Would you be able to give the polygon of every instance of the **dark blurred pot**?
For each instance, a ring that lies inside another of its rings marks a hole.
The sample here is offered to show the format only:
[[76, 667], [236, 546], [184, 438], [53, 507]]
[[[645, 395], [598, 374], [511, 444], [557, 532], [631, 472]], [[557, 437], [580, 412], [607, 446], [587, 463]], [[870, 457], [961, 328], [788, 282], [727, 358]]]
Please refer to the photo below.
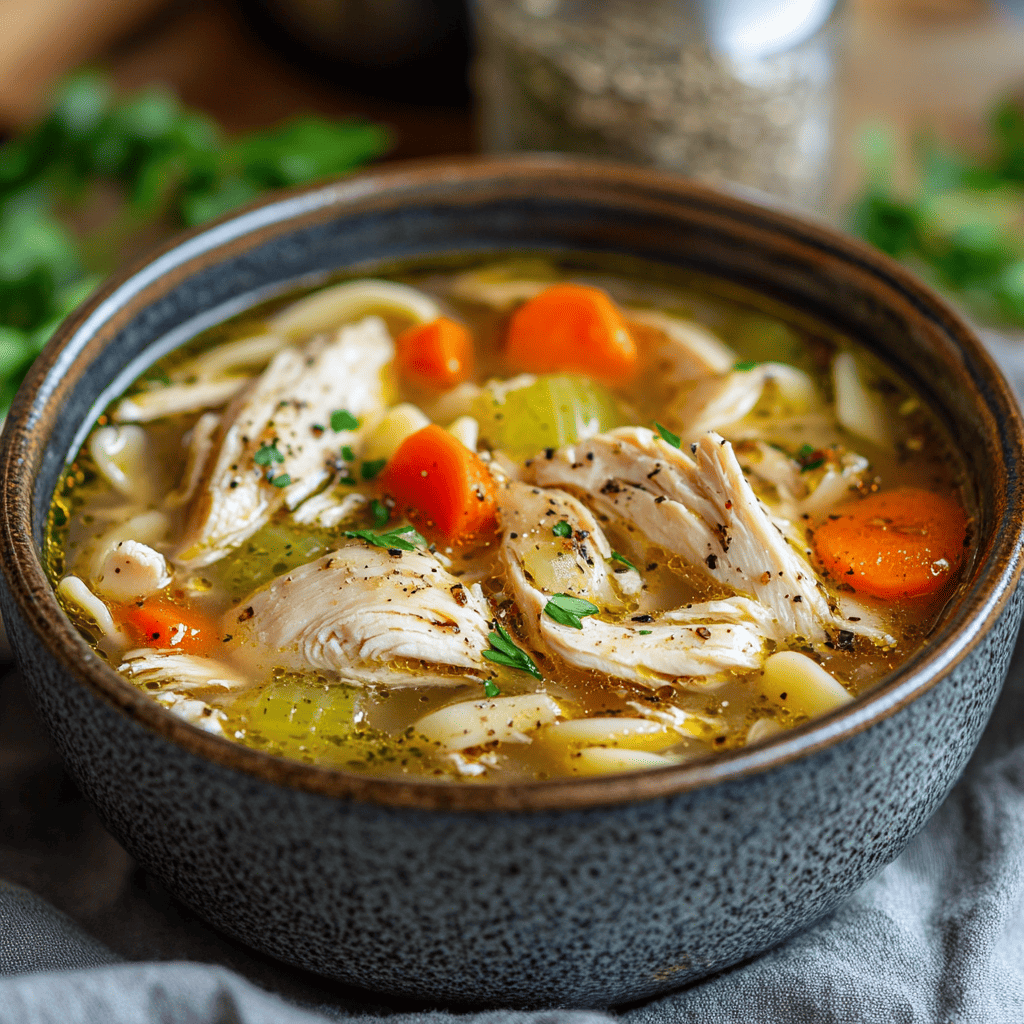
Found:
[[[947, 793], [976, 744], [1002, 683], [1021, 614], [1022, 425], [1012, 393], [969, 330], [935, 295], [892, 261], [835, 232], [666, 175], [609, 165], [540, 158], [400, 166], [274, 199], [168, 246], [150, 261], [113, 279], [57, 332], [19, 394], [0, 441], [3, 614], [27, 681], [71, 772], [125, 848], [202, 917], [258, 949], [320, 973], [386, 992], [475, 1003], [599, 1005], [650, 996], [757, 954], [828, 912], [901, 851]], [[936, 405], [977, 473], [979, 554], [962, 596], [947, 612], [928, 646], [864, 700], [761, 746], [712, 761], [593, 780], [472, 786], [374, 780], [276, 759], [197, 731], [128, 684], [99, 659], [61, 613], [39, 563], [50, 496], [67, 458], [100, 408], [167, 345], [274, 292], [337, 269], [430, 254], [485, 253], [516, 248], [630, 255], [722, 276], [809, 312], [881, 353]]]
[[304, 67], [357, 91], [408, 103], [465, 104], [469, 99], [467, 72], [470, 50], [470, 30], [466, 0], [248, 0], [244, 4], [247, 20], [261, 35], [265, 42]]

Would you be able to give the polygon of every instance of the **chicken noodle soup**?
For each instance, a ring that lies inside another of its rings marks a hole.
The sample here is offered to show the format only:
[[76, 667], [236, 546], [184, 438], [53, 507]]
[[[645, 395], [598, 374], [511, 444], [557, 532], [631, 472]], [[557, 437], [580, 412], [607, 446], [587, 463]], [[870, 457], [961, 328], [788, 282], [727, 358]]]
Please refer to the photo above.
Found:
[[58, 595], [70, 617], [114, 668], [177, 716], [241, 744], [316, 764], [378, 774], [483, 781], [593, 775], [680, 763], [755, 743], [847, 704], [921, 648], [971, 557], [971, 498], [962, 465], [932, 412], [907, 386], [864, 351], [800, 318], [707, 283], [654, 281], [531, 259], [510, 259], [466, 270], [414, 269], [379, 279], [350, 280], [240, 316], [157, 363], [101, 416], [55, 495], [46, 555]]

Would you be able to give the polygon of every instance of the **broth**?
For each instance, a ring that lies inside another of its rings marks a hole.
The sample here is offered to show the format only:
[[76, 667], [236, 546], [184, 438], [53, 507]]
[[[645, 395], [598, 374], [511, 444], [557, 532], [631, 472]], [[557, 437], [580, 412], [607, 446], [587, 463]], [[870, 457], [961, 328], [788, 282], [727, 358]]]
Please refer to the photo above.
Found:
[[964, 464], [925, 401], [873, 356], [810, 320], [719, 282], [628, 267], [624, 274], [580, 261], [515, 257], [476, 266], [420, 265], [280, 299], [209, 330], [156, 364], [103, 414], [55, 494], [44, 556], [63, 606], [82, 633], [127, 679], [191, 722], [241, 744], [315, 764], [374, 774], [486, 782], [600, 774], [717, 756], [831, 711], [875, 685], [920, 649], [954, 592], [970, 557], [972, 496]]

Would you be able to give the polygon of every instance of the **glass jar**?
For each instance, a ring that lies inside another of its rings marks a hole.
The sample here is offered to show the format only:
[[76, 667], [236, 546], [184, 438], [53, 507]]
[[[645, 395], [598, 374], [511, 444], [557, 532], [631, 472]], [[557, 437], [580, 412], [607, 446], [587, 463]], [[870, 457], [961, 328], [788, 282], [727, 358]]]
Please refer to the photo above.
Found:
[[831, 161], [836, 53], [840, 17], [830, 0], [476, 0], [479, 141], [488, 152], [539, 150], [595, 154], [682, 172], [709, 182], [731, 181], [755, 188], [807, 209], [820, 209], [826, 196]]

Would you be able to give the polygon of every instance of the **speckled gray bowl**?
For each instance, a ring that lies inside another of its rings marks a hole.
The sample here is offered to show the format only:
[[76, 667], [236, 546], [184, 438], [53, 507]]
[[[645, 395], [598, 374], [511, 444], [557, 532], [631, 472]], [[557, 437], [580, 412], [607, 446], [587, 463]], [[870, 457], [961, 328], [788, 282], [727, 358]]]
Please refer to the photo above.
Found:
[[[297, 965], [372, 989], [435, 999], [497, 1004], [599, 1005], [641, 998], [692, 980], [763, 951], [832, 909], [902, 850], [951, 788], [981, 734], [1003, 680], [1021, 613], [1022, 426], [1011, 393], [970, 332], [943, 303], [900, 267], [837, 233], [668, 176], [607, 165], [529, 159], [455, 162], [398, 167], [278, 198], [181, 240], [110, 283], [65, 324], [32, 371], [6, 423], [0, 453], [4, 617], [25, 676], [70, 770], [125, 848], [202, 917], [254, 947]], [[50, 497], [64, 465], [97, 410], [159, 352], [262, 297], [326, 271], [430, 254], [502, 251], [517, 248], [629, 255], [719, 276], [808, 311], [880, 352], [937, 404], [977, 474], [979, 555], [962, 592], [925, 649], [863, 701], [762, 746], [714, 761], [595, 780], [470, 787], [377, 781], [270, 758], [191, 728], [123, 681], [93, 654], [59, 610], [38, 558]]]

